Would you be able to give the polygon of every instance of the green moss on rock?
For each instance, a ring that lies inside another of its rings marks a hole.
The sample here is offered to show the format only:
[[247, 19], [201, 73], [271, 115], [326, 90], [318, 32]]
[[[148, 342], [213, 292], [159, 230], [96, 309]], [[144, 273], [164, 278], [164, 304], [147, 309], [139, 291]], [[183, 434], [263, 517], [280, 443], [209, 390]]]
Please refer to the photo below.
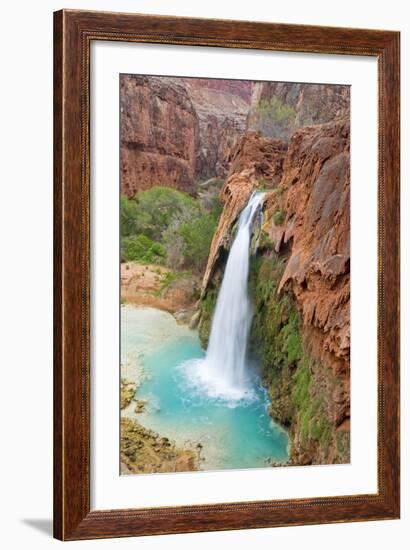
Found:
[[278, 209], [273, 215], [273, 221], [276, 226], [281, 225], [282, 225], [284, 221], [286, 216], [286, 212], [284, 210], [280, 209]]
[[[258, 254], [251, 257], [249, 279], [249, 285], [254, 305], [254, 314], [251, 329], [250, 348], [249, 352], [260, 359], [262, 379], [270, 398], [269, 413], [272, 418], [288, 429], [290, 444], [290, 463], [297, 464], [343, 463], [349, 462], [350, 445], [348, 430], [338, 430], [335, 420], [332, 416], [332, 401], [335, 390], [340, 387], [341, 381], [327, 368], [311, 357], [305, 348], [302, 333], [302, 323], [296, 306], [291, 288], [286, 287], [278, 292], [279, 284], [284, 271], [287, 259], [276, 254], [267, 242], [260, 246]], [[212, 283], [201, 301], [201, 319], [199, 327], [199, 335], [202, 346], [206, 348], [209, 340], [213, 316], [220, 284], [221, 276], [214, 276]]]
[[341, 430], [336, 432], [336, 446], [340, 463], [345, 463], [350, 461], [350, 430]]
[[301, 464], [328, 462], [345, 462], [349, 446], [345, 435], [336, 437], [335, 426], [330, 418], [327, 405], [333, 385], [337, 383], [330, 371], [312, 359], [304, 349], [302, 338], [301, 321], [290, 290], [286, 288], [278, 294], [278, 286], [284, 270], [285, 261], [274, 254], [269, 256], [253, 258], [249, 278], [255, 306], [254, 316], [251, 330], [253, 347], [252, 352], [260, 357], [262, 368], [262, 378], [271, 399], [269, 414], [277, 421], [289, 428], [291, 447], [291, 462]]
[[215, 309], [218, 291], [216, 288], [209, 288], [206, 293], [204, 297], [201, 301], [201, 320], [199, 324], [198, 331], [201, 344], [204, 349], [207, 347], [210, 335], [211, 328], [214, 310]]

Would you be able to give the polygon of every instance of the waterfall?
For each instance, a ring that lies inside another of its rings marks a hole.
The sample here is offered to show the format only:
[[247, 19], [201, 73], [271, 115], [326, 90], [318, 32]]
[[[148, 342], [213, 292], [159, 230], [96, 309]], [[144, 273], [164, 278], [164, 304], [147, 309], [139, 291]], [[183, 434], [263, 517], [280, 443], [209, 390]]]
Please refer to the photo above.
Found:
[[252, 306], [248, 294], [249, 257], [253, 223], [261, 208], [264, 198], [264, 193], [253, 193], [247, 205], [242, 212], [239, 218], [237, 232], [230, 251], [217, 301], [212, 324], [210, 338], [206, 357], [201, 366], [201, 378], [211, 389], [214, 395], [225, 396], [239, 398], [246, 394], [248, 378], [246, 370], [246, 361], [248, 340], [252, 317]]

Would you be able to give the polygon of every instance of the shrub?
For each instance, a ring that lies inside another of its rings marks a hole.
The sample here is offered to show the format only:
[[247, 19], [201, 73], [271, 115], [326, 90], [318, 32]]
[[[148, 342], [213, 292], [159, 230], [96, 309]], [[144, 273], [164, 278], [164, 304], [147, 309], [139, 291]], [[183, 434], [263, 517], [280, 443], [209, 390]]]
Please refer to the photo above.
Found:
[[291, 121], [296, 117], [296, 112], [294, 108], [287, 104], [281, 101], [278, 97], [274, 95], [270, 100], [260, 100], [258, 106], [258, 112], [262, 118], [269, 118], [274, 120], [278, 122], [287, 121]]
[[133, 200], [129, 200], [125, 195], [121, 195], [120, 200], [120, 233], [121, 237], [126, 237], [136, 233], [137, 203]]
[[281, 225], [282, 225], [284, 221], [286, 216], [286, 212], [284, 210], [280, 209], [273, 214], [273, 221], [276, 226]]
[[164, 247], [159, 243], [153, 241], [144, 235], [141, 234], [123, 238], [121, 244], [121, 257], [122, 261], [136, 261], [146, 263], [163, 264], [165, 261], [165, 255], [166, 255]]
[[199, 272], [205, 268], [212, 240], [221, 210], [221, 206], [218, 199], [213, 200], [209, 211], [202, 209], [199, 203], [190, 196], [174, 189], [163, 187], [154, 187], [146, 191], [139, 192], [134, 200], [121, 196], [121, 215], [122, 259], [126, 260], [155, 263], [166, 263], [172, 270], [187, 269]]
[[163, 233], [162, 237], [167, 253], [167, 261], [170, 268], [179, 269], [183, 268], [192, 270], [196, 272], [200, 272], [205, 268], [209, 253], [210, 247], [217, 223], [218, 217], [216, 213], [219, 210], [215, 208], [208, 213], [201, 210], [195, 211], [188, 211], [175, 214], [168, 227]]
[[196, 271], [201, 272], [206, 266], [210, 248], [216, 225], [214, 217], [210, 214], [204, 214], [188, 223], [181, 224], [177, 231], [183, 240], [182, 254], [184, 259], [184, 265], [191, 268]]
[[260, 100], [256, 108], [257, 122], [257, 129], [261, 131], [266, 137], [274, 137], [283, 139], [287, 139], [294, 127], [296, 118], [296, 112], [294, 108], [288, 104], [282, 101], [275, 95], [268, 100], [266, 99]]
[[155, 241], [161, 240], [162, 233], [168, 226], [171, 220], [175, 214], [188, 211], [195, 212], [199, 212], [199, 204], [189, 195], [172, 188], [157, 186], [148, 190], [139, 192], [134, 199], [128, 199], [122, 195], [121, 200], [121, 235], [126, 236], [139, 234], [143, 234]]

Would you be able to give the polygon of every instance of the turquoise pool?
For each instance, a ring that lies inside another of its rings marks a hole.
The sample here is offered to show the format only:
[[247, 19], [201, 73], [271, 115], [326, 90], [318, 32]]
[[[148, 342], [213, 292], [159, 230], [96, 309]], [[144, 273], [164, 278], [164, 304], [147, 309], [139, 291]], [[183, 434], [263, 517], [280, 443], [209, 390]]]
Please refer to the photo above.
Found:
[[267, 412], [269, 402], [255, 367], [249, 366], [249, 389], [242, 399], [231, 400], [212, 396], [201, 385], [198, 374], [204, 355], [196, 332], [177, 325], [172, 315], [150, 308], [140, 308], [124, 305], [121, 309], [121, 344], [123, 376], [129, 379], [141, 375], [141, 366], [144, 373], [142, 382], [137, 392], [137, 398], [148, 400], [146, 412], [136, 415], [130, 406], [122, 412], [127, 416], [134, 417], [143, 425], [182, 444], [188, 441], [202, 444], [202, 470], [250, 468], [269, 466], [270, 461], [278, 462], [285, 461], [288, 456], [288, 437], [286, 431], [274, 423]]

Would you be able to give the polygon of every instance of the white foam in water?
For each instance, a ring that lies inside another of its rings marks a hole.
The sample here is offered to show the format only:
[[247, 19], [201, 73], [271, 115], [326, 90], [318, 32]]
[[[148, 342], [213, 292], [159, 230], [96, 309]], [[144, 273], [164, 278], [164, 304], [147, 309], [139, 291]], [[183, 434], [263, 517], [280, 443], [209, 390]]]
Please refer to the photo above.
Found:
[[210, 397], [221, 398], [232, 401], [252, 398], [253, 391], [249, 374], [246, 368], [246, 361], [248, 340], [252, 317], [252, 307], [248, 294], [249, 254], [253, 222], [260, 209], [264, 199], [264, 193], [254, 193], [239, 217], [237, 233], [229, 254], [221, 287], [218, 297], [212, 324], [208, 350], [204, 360], [192, 362], [189, 369], [189, 376], [200, 384]]
[[206, 359], [191, 359], [181, 364], [179, 368], [183, 371], [184, 377], [184, 382], [195, 394], [212, 400], [219, 401], [225, 406], [232, 408], [243, 405], [244, 402], [250, 403], [259, 399], [252, 384], [250, 378], [240, 387], [227, 384], [225, 380], [213, 376], [209, 376]]

